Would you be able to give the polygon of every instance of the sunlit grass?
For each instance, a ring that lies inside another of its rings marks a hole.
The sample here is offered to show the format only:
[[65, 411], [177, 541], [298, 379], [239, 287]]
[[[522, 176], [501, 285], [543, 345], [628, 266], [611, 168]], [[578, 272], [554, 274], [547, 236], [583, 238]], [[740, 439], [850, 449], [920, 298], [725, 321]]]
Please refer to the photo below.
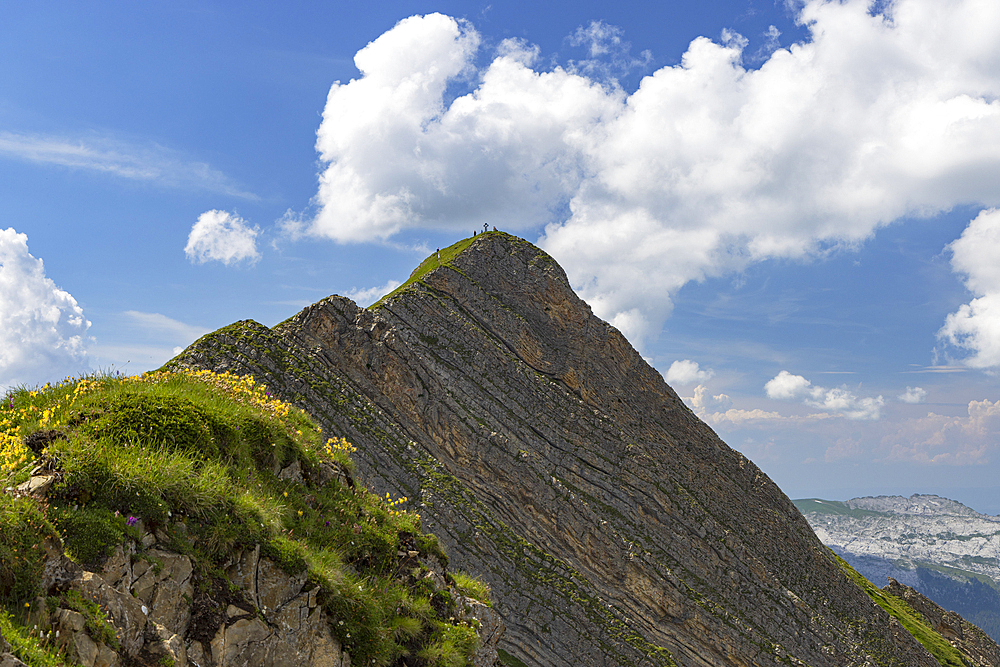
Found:
[[[342, 480], [353, 475], [353, 445], [341, 437], [325, 437], [304, 412], [277, 399], [251, 378], [197, 371], [150, 373], [139, 377], [94, 376], [33, 389], [21, 387], [6, 394], [0, 404], [0, 485], [11, 486], [26, 480], [35, 466], [61, 473], [44, 500], [2, 494], [0, 501], [0, 597], [8, 623], [17, 623], [19, 607], [37, 598], [44, 539], [61, 540], [68, 555], [84, 565], [95, 567], [118, 545], [131, 540], [141, 552], [142, 529], [169, 536], [171, 548], [193, 556], [200, 570], [221, 578], [223, 566], [235, 551], [260, 544], [262, 553], [292, 575], [305, 570], [331, 620], [331, 629], [359, 665], [388, 665], [404, 655], [414, 664], [439, 665], [464, 664], [476, 644], [467, 627], [455, 626], [452, 596], [426, 588], [425, 568], [414, 560], [401, 569], [399, 553], [403, 542], [426, 558], [446, 559], [434, 536], [422, 534], [420, 516], [407, 510], [407, 498], [374, 495], [361, 484], [319, 483], [323, 470], [339, 469]], [[488, 590], [470, 578], [458, 578], [461, 589], [478, 598]], [[302, 472], [292, 480], [280, 472], [294, 469]]]
[[960, 652], [928, 625], [926, 619], [903, 600], [880, 589], [855, 570], [843, 559], [835, 555], [839, 566], [856, 584], [860, 586], [879, 607], [898, 620], [903, 627], [926, 648], [943, 667], [967, 667], [967, 663]]

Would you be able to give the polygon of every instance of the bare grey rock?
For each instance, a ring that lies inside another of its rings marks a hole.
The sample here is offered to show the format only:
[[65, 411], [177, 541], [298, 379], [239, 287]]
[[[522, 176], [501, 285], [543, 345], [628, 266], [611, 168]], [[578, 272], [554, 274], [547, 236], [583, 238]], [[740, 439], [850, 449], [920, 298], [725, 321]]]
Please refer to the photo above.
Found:
[[284, 469], [278, 475], [279, 479], [301, 483], [303, 479], [301, 466], [298, 459]]
[[936, 631], [971, 661], [974, 667], [1000, 667], [1000, 647], [985, 632], [956, 613], [946, 610], [911, 587], [902, 584], [891, 578], [883, 590], [903, 600], [923, 616], [930, 627]]
[[163, 625], [151, 620], [147, 627], [148, 638], [146, 644], [146, 652], [155, 659], [160, 660], [167, 658], [177, 667], [182, 667], [188, 663], [187, 650], [183, 638]]
[[53, 594], [66, 589], [71, 581], [82, 572], [82, 568], [66, 556], [60, 543], [53, 539], [47, 539], [43, 544], [46, 554], [41, 580], [41, 590], [47, 594]]
[[111, 587], [98, 575], [92, 572], [83, 571], [80, 576], [71, 582], [70, 587], [80, 592], [84, 599], [96, 601], [107, 613], [110, 621], [118, 630], [118, 638], [124, 653], [131, 657], [138, 655], [143, 645], [147, 620], [148, 608], [131, 595]]
[[[194, 592], [192, 580], [193, 568], [189, 557], [155, 549], [149, 552], [149, 557], [155, 559], [160, 565], [159, 571], [155, 576], [155, 588], [148, 600], [150, 610], [149, 619], [162, 624], [181, 637], [186, 633], [191, 616], [191, 602]], [[157, 568], [151, 568], [147, 573], [154, 571]]]
[[505, 627], [499, 615], [493, 608], [474, 599], [463, 596], [459, 596], [456, 601], [456, 606], [458, 610], [458, 620], [477, 628], [480, 639], [480, 643], [472, 659], [473, 667], [492, 667], [498, 660], [498, 645], [505, 631]]
[[913, 565], [927, 565], [987, 576], [1000, 586], [1000, 517], [981, 514], [958, 502], [935, 495], [915, 494], [909, 497], [887, 496], [856, 498], [846, 501], [800, 500], [796, 502], [822, 541], [853, 555], [877, 557], [892, 561], [904, 561]]
[[31, 495], [45, 495], [56, 479], [56, 475], [50, 472], [49, 474], [35, 475], [31, 477], [26, 481], [15, 489], [20, 493]]
[[562, 269], [541, 250], [506, 233], [479, 236], [449, 263], [418, 275], [404, 289], [366, 310], [339, 296], [326, 298], [271, 330], [246, 320], [204, 337], [173, 361], [173, 365], [248, 374], [313, 415], [329, 436], [344, 436], [355, 444], [360, 475], [377, 492], [408, 496], [430, 530], [441, 538], [455, 567], [484, 578], [492, 588], [496, 610], [508, 628], [499, 648], [528, 665], [756, 665], [780, 661], [824, 667], [857, 667], [868, 664], [933, 667], [937, 662], [848, 579], [791, 502], [756, 465], [721, 442], [614, 328], [601, 320], [573, 292]]

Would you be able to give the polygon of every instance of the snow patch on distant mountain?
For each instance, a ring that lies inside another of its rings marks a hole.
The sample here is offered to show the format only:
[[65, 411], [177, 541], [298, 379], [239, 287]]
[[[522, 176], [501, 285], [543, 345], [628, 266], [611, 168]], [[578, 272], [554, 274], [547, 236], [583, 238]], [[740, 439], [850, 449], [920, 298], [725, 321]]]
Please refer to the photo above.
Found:
[[956, 501], [934, 495], [915, 494], [909, 497], [887, 496], [856, 498], [845, 501], [806, 499], [793, 501], [822, 541], [873, 583], [882, 587], [890, 577], [914, 588], [947, 609], [954, 610], [978, 625], [995, 639], [1000, 636], [1000, 517], [980, 513]]

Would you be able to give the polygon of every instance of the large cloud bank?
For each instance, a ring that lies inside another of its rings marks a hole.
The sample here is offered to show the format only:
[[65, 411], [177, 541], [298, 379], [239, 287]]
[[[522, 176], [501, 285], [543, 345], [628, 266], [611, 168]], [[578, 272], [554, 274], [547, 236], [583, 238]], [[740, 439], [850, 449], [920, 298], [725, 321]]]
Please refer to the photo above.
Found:
[[33, 385], [60, 380], [68, 374], [75, 374], [88, 370], [86, 350], [88, 342], [86, 332], [90, 325], [77, 301], [67, 292], [58, 288], [45, 274], [43, 262], [29, 253], [26, 235], [9, 228], [0, 232], [0, 391], [22, 384]]
[[[742, 66], [743, 39], [726, 32], [723, 42], [695, 38], [678, 65], [653, 72], [630, 94], [583, 68], [541, 68], [536, 48], [514, 40], [503, 41], [487, 66], [475, 66], [481, 40], [471, 24], [438, 14], [405, 19], [355, 55], [360, 78], [331, 87], [316, 146], [325, 165], [317, 196], [318, 214], [297, 230], [346, 242], [385, 239], [411, 226], [471, 230], [484, 222], [513, 231], [542, 231], [540, 243], [562, 263], [587, 301], [637, 342], [658, 331], [680, 286], [770, 258], [801, 258], [869, 238], [877, 228], [906, 215], [930, 215], [963, 203], [1000, 205], [1000, 4], [992, 0], [897, 0], [874, 12], [868, 0], [805, 0], [797, 17], [811, 32], [811, 42], [776, 49], [757, 70]], [[983, 363], [993, 363], [990, 350], [975, 348]], [[472, 91], [453, 99], [451, 91], [463, 85]]]
[[958, 240], [951, 244], [953, 269], [966, 277], [965, 285], [977, 297], [948, 316], [938, 335], [953, 345], [971, 352], [964, 362], [974, 368], [1000, 368], [1000, 211], [990, 209], [981, 213], [969, 225]]

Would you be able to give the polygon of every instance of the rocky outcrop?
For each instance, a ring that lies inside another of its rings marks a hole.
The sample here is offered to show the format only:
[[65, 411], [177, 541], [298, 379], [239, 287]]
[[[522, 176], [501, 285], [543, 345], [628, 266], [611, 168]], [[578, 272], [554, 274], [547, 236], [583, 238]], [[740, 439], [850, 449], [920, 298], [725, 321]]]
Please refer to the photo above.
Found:
[[508, 665], [755, 665], [775, 663], [836, 667], [870, 665], [933, 666], [938, 663], [844, 574], [790, 501], [755, 464], [731, 449], [703, 424], [615, 329], [597, 318], [572, 290], [562, 269], [540, 249], [504, 233], [489, 233], [449, 250], [444, 266], [429, 258], [403, 289], [366, 311], [343, 297], [326, 298], [272, 329], [245, 320], [200, 339], [170, 364], [253, 375], [279, 395], [309, 411], [330, 436], [345, 436], [359, 448], [356, 456], [364, 481], [378, 490], [414, 498], [427, 527], [441, 537], [456, 567], [488, 581], [508, 632], [499, 646]]
[[[234, 555], [231, 567], [233, 586], [220, 597], [219, 591], [197, 591], [194, 585], [194, 568], [190, 557], [163, 549], [153, 534], [147, 534], [148, 549], [119, 546], [98, 572], [83, 570], [57, 550], [51, 550], [45, 569], [52, 574], [47, 591], [58, 602], [53, 607], [38, 599], [32, 621], [44, 636], [65, 650], [69, 659], [86, 667], [115, 667], [128, 664], [171, 664], [177, 667], [275, 666], [304, 665], [347, 667], [351, 661], [329, 629], [329, 621], [316, 599], [317, 587], [308, 585], [304, 576], [289, 576], [269, 561], [259, 557], [259, 549]], [[80, 611], [58, 605], [77, 606]]]
[[974, 667], [994, 667], [1000, 665], [1000, 648], [985, 632], [956, 613], [946, 610], [914, 589], [890, 578], [883, 590], [906, 602], [910, 607], [923, 616], [930, 627], [966, 656], [973, 663]]
[[[290, 665], [321, 667], [351, 667], [351, 658], [331, 631], [331, 620], [318, 601], [319, 587], [308, 580], [305, 571], [292, 575], [261, 554], [260, 544], [233, 554], [223, 568], [225, 585], [220, 585], [218, 575], [199, 578], [196, 561], [191, 556], [172, 551], [170, 534], [188, 534], [183, 520], [156, 531], [145, 530], [140, 520], [136, 525], [142, 539], [117, 546], [96, 571], [86, 570], [66, 556], [57, 540], [48, 540], [39, 597], [27, 605], [31, 611], [26, 624], [46, 645], [55, 645], [72, 663], [87, 667], [117, 667], [127, 665], [171, 665], [175, 667], [284, 667]], [[492, 667], [497, 659], [497, 644], [504, 632], [503, 621], [490, 606], [456, 593], [439, 571], [430, 570], [429, 588], [446, 593], [455, 603], [457, 622], [478, 626], [481, 639], [473, 660], [474, 667]], [[10, 645], [0, 637], [0, 667], [19, 667], [24, 664], [12, 654]], [[417, 565], [415, 552], [405, 555], [411, 565]]]

